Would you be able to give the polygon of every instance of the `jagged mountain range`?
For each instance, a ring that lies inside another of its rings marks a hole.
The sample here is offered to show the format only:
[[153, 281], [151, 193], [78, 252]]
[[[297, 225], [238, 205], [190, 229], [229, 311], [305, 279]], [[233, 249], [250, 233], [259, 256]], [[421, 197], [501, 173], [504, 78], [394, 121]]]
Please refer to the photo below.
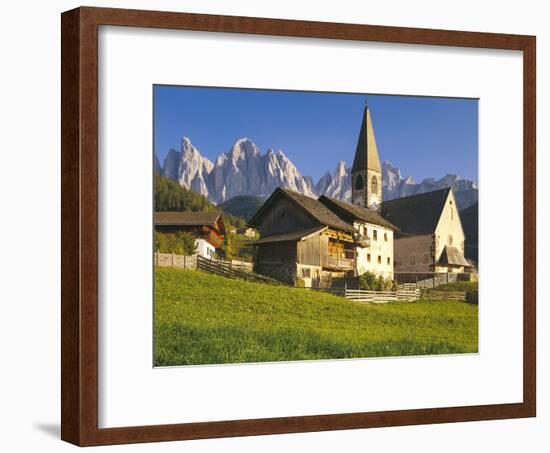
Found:
[[[267, 197], [279, 186], [302, 193], [308, 196], [317, 197], [323, 194], [347, 201], [351, 201], [351, 186], [350, 169], [344, 161], [338, 161], [334, 172], [326, 172], [315, 184], [311, 177], [302, 175], [289, 158], [280, 149], [276, 152], [270, 148], [264, 155], [249, 138], [239, 139], [228, 152], [223, 153], [213, 162], [203, 156], [186, 136], [181, 141], [180, 151], [173, 149], [169, 151], [162, 165], [155, 153], [154, 160], [155, 170], [176, 181], [182, 186], [204, 195], [216, 204], [220, 204], [236, 196], [247, 195]], [[386, 161], [382, 165], [383, 199], [388, 200], [449, 187], [453, 188], [459, 209], [464, 209], [476, 203], [478, 198], [478, 188], [474, 182], [449, 174], [439, 179], [427, 178], [417, 184], [411, 177], [403, 178], [399, 169]]]

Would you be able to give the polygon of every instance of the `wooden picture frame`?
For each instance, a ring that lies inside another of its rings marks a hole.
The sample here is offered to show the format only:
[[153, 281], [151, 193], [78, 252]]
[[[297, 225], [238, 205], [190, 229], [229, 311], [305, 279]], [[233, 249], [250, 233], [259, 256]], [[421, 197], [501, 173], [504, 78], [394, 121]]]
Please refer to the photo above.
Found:
[[[536, 415], [536, 254], [535, 63], [536, 37], [528, 36], [332, 23], [148, 11], [82, 7], [63, 13], [61, 22], [62, 36], [62, 262], [61, 414], [62, 418], [61, 435], [63, 440], [81, 446], [302, 432], [530, 417]], [[98, 29], [100, 25], [170, 29], [348, 40], [493, 49], [507, 49], [523, 51], [523, 113], [524, 127], [523, 150], [524, 211], [523, 306], [523, 403], [306, 416], [98, 429]]]

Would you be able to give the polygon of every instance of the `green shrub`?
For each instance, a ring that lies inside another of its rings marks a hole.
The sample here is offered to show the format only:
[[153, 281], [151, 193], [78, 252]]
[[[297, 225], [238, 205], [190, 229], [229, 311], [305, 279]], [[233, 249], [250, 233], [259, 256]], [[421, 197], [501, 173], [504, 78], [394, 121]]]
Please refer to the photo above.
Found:
[[155, 231], [154, 237], [155, 245], [155, 251], [162, 253], [172, 253], [182, 255], [193, 255], [196, 251], [196, 238], [189, 233], [183, 232], [179, 232], [175, 234], [166, 234]]
[[386, 279], [381, 276], [378, 276], [377, 275], [369, 271], [359, 276], [359, 285], [360, 289], [364, 290], [381, 291], [388, 291], [394, 289], [394, 282], [390, 279]]

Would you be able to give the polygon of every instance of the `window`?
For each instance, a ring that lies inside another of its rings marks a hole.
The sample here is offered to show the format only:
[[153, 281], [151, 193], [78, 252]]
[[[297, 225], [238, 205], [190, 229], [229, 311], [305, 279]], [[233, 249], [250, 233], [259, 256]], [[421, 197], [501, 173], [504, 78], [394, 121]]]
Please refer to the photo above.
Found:
[[388, 236], [386, 231], [384, 234], [384, 241], [388, 242], [386, 241], [388, 241]]
[[410, 265], [413, 266], [416, 264], [416, 258], [414, 254], [412, 255], [410, 255]]
[[378, 182], [376, 176], [373, 176], [371, 180], [371, 190], [372, 194], [377, 194], [378, 192]]
[[378, 255], [378, 264], [381, 264], [382, 260], [382, 259], [381, 255]]
[[301, 277], [304, 278], [310, 278], [311, 276], [311, 269], [309, 268], [301, 268]]
[[371, 254], [369, 254], [371, 253], [367, 254], [367, 262], [371, 262]]
[[390, 257], [387, 257], [387, 265], [390, 265]]
[[375, 229], [373, 229], [373, 240], [376, 241], [377, 241], [377, 230]]
[[360, 174], [356, 177], [355, 182], [355, 190], [361, 190], [364, 188], [364, 184], [362, 176]]
[[424, 253], [422, 259], [422, 263], [424, 264], [428, 264], [429, 260], [429, 255], [428, 253]]

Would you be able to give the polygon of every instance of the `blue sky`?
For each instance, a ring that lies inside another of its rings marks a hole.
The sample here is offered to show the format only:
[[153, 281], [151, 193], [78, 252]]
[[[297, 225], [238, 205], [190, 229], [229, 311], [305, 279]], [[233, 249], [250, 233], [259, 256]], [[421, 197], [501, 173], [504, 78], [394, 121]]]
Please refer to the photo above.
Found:
[[249, 137], [264, 154], [269, 148], [280, 149], [293, 161], [303, 175], [312, 176], [316, 182], [327, 170], [332, 172], [340, 159], [352, 166], [365, 100], [370, 108], [381, 161], [387, 160], [401, 169], [403, 177], [410, 175], [418, 181], [426, 177], [439, 178], [450, 172], [478, 182], [478, 100], [468, 99], [334, 93], [163, 86], [154, 85], [154, 148], [162, 163], [170, 147], [179, 150], [181, 138], [186, 135], [202, 154], [213, 161], [220, 153], [228, 151], [238, 138]]

